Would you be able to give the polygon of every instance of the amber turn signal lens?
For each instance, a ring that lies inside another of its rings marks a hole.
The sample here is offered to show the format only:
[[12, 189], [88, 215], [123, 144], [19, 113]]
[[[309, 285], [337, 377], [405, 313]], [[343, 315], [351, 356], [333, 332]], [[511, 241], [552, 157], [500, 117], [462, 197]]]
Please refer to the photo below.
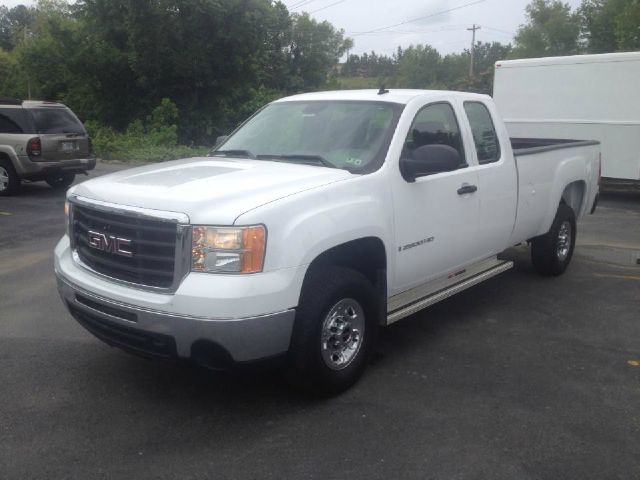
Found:
[[241, 271], [244, 273], [254, 273], [262, 271], [264, 262], [266, 242], [266, 234], [264, 226], [256, 226], [254, 227], [250, 227], [243, 230], [243, 244], [242, 267]]

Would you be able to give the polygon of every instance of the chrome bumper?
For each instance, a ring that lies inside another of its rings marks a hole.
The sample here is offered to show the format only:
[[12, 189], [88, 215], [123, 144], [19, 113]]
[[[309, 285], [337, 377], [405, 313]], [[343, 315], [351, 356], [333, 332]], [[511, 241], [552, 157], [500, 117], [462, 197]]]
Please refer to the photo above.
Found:
[[108, 344], [143, 354], [168, 358], [175, 357], [190, 359], [214, 368], [218, 362], [247, 362], [276, 356], [288, 351], [295, 314], [293, 309], [267, 315], [237, 319], [221, 319], [184, 316], [146, 309], [114, 301], [91, 293], [74, 284], [56, 272], [58, 288], [61, 298], [75, 319], [89, 331]]

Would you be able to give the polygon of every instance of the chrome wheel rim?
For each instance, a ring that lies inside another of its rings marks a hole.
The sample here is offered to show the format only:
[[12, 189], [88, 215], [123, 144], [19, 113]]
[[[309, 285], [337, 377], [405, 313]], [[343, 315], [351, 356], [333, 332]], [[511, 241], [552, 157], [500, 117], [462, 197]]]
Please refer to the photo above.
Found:
[[0, 166], [0, 192], [5, 190], [8, 188], [9, 184], [9, 175], [7, 171], [4, 167]]
[[561, 225], [559, 230], [556, 247], [556, 254], [559, 261], [565, 261], [568, 256], [571, 244], [572, 230], [570, 222], [564, 221]]
[[328, 367], [334, 370], [341, 370], [350, 365], [356, 357], [361, 347], [365, 330], [365, 317], [363, 308], [356, 300], [349, 298], [341, 300], [330, 309], [323, 321], [321, 333], [321, 352], [323, 360]]

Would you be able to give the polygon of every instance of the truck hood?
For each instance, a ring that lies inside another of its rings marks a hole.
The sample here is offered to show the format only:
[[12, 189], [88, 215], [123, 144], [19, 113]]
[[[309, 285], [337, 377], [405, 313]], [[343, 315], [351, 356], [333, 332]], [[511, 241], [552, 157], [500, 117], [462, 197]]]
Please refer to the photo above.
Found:
[[96, 200], [117, 204], [159, 210], [186, 213], [192, 223], [231, 225], [238, 216], [254, 208], [297, 193], [353, 177], [345, 170], [297, 164], [258, 160], [202, 157], [174, 161], [125, 170], [87, 181], [74, 187], [70, 193]]

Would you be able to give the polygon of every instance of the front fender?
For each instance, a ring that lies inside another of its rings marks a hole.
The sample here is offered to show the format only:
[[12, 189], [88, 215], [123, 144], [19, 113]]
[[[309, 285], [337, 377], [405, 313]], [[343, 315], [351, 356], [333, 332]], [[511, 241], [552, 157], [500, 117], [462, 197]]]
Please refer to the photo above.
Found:
[[378, 237], [386, 247], [392, 244], [393, 221], [391, 193], [380, 175], [353, 176], [353, 178], [296, 194], [260, 207], [245, 213], [236, 220], [236, 225], [244, 225], [261, 223], [266, 225], [268, 233], [265, 263], [265, 271], [283, 268], [289, 268], [308, 265], [318, 256], [329, 249], [344, 243], [366, 237]]

